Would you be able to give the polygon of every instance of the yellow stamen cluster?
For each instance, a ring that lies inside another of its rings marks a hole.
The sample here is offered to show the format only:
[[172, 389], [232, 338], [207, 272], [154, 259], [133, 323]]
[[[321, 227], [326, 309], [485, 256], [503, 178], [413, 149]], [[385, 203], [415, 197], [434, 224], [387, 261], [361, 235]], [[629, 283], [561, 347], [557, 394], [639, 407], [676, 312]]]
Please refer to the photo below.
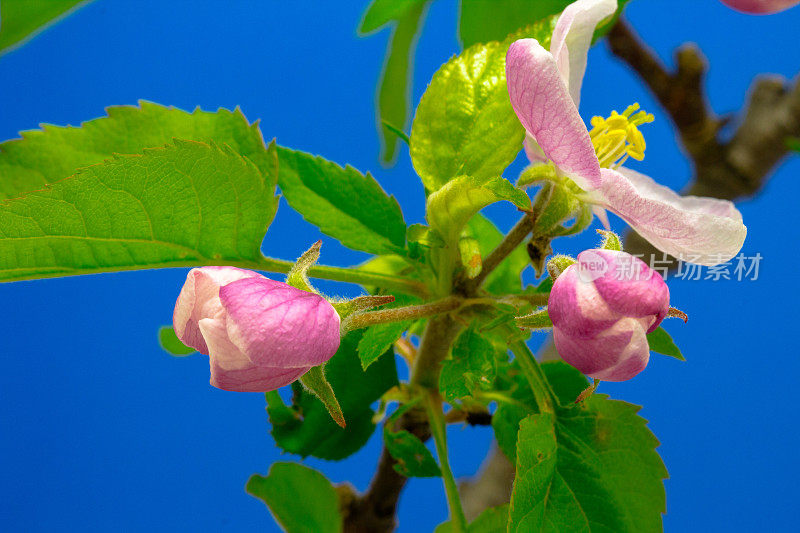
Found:
[[608, 118], [597, 116], [593, 117], [591, 121], [592, 128], [590, 135], [601, 167], [612, 168], [619, 168], [629, 156], [639, 161], [643, 160], [646, 144], [643, 136], [637, 127], [654, 121], [653, 115], [639, 109], [639, 103], [634, 103], [620, 115], [614, 110]]

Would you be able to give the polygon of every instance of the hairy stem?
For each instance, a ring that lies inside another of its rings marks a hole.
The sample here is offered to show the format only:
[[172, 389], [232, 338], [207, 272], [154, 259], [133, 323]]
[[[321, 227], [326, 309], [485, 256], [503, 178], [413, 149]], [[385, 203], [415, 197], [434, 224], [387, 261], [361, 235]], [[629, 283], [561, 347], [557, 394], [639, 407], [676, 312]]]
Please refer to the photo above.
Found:
[[429, 391], [425, 395], [425, 407], [428, 415], [431, 431], [435, 444], [442, 474], [443, 482], [450, 512], [450, 519], [456, 532], [466, 533], [467, 525], [460, 499], [456, 482], [449, 464], [448, 452], [446, 438], [446, 426], [442, 409], [442, 402], [437, 392]]
[[[314, 265], [307, 271], [308, 275], [315, 278], [379, 287], [392, 291], [396, 291], [424, 297], [428, 296], [428, 289], [424, 284], [418, 281], [354, 268], [349, 268], [321, 265]], [[279, 273], [288, 273], [295, 266], [293, 262], [273, 258], [263, 257], [259, 261], [242, 264], [229, 264], [242, 267]]]
[[422, 318], [428, 317], [454, 310], [461, 306], [464, 300], [458, 297], [448, 297], [443, 299], [419, 305], [365, 312], [353, 315], [345, 320], [344, 327], [348, 330], [353, 330], [377, 324]]

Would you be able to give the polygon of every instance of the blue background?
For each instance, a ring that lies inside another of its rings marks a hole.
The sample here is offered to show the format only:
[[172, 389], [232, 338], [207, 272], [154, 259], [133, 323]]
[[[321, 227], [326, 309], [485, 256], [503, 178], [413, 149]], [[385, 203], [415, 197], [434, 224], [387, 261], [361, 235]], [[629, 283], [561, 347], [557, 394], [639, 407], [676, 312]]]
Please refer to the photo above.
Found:
[[[206, 357], [172, 358], [159, 350], [156, 329], [168, 321], [186, 270], [163, 270], [4, 284], [0, 288], [0, 530], [161, 531], [278, 530], [263, 503], [243, 493], [247, 477], [284, 458], [271, 440], [262, 395], [226, 393], [209, 387]], [[374, 131], [373, 96], [388, 32], [362, 40], [354, 33], [365, 2], [210, 2], [98, 0], [54, 26], [22, 48], [0, 58], [0, 139], [42, 123], [75, 124], [104, 114], [104, 107], [145, 99], [186, 109], [240, 106], [251, 120], [260, 119], [264, 137], [373, 172], [387, 191], [399, 198], [408, 223], [422, 222], [423, 192], [403, 150], [398, 166], [384, 171], [377, 162], [378, 142]], [[662, 444], [660, 451], [669, 469], [667, 531], [730, 531], [785, 530], [795, 527], [798, 490], [796, 375], [800, 367], [795, 344], [798, 290], [796, 282], [798, 159], [783, 163], [759, 197], [739, 204], [750, 232], [743, 252], [764, 256], [758, 281], [671, 281], [672, 303], [690, 314], [689, 324], [667, 323], [689, 362], [655, 356], [646, 372], [626, 383], [602, 385], [601, 391], [639, 405]], [[709, 94], [720, 114], [740, 108], [753, 75], [768, 71], [792, 77], [800, 64], [797, 37], [800, 9], [772, 17], [750, 17], [731, 12], [715, 0], [637, 0], [627, 9], [630, 21], [662, 58], [687, 39], [698, 42], [710, 59]], [[647, 160], [636, 167], [679, 190], [690, 176], [668, 120], [639, 83], [601, 45], [592, 50], [581, 109], [586, 118], [638, 101], [658, 119], [644, 130], [648, 140]], [[459, 48], [455, 37], [456, 1], [434, 2], [416, 55], [414, 97], [417, 102], [434, 70]], [[400, 531], [428, 531], [447, 517], [440, 480], [414, 480], [400, 502]], [[263, 246], [266, 254], [292, 259], [320, 235], [283, 204]], [[490, 446], [490, 428], [450, 428], [455, 475], [471, 475]], [[377, 433], [362, 451], [342, 463], [308, 460], [336, 482], [347, 480], [364, 489], [375, 465], [380, 444]], [[325, 239], [323, 262], [348, 265], [365, 257]], [[595, 241], [594, 237], [558, 241], [558, 251], [575, 254]], [[514, 210], [505, 204], [490, 213], [505, 229], [513, 223]], [[328, 294], [353, 294], [352, 288], [323, 283]]]

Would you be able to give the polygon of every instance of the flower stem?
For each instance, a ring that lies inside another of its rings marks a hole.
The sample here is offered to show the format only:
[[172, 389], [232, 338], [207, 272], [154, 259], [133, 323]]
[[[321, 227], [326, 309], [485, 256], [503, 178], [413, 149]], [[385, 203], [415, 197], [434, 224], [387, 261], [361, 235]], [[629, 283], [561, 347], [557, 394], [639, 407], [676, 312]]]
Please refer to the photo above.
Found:
[[[372, 285], [394, 291], [425, 297], [428, 295], [428, 289], [424, 284], [418, 281], [365, 270], [322, 265], [314, 265], [307, 271], [308, 275], [315, 278], [365, 285]], [[295, 266], [293, 262], [273, 258], [263, 257], [258, 261], [229, 265], [280, 273], [288, 273]]]
[[432, 435], [434, 440], [442, 474], [443, 482], [447, 498], [451, 522], [456, 532], [467, 533], [467, 524], [458, 491], [456, 482], [449, 464], [446, 436], [446, 428], [441, 399], [436, 392], [428, 390], [425, 393], [425, 406], [428, 416]]
[[365, 312], [352, 315], [345, 320], [344, 327], [348, 330], [353, 330], [377, 324], [415, 319], [428, 317], [457, 309], [463, 304], [464, 299], [457, 297], [448, 297], [443, 299], [419, 305]]

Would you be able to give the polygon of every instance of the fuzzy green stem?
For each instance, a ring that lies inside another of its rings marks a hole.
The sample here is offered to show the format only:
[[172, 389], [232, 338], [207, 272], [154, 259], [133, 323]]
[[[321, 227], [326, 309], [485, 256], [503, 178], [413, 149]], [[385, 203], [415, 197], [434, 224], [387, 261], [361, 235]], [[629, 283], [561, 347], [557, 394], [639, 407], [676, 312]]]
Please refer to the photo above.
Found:
[[[384, 288], [390, 291], [396, 291], [424, 297], [428, 296], [428, 289], [424, 284], [418, 281], [354, 268], [349, 268], [321, 265], [314, 265], [307, 271], [307, 275], [314, 278], [365, 285], [370, 285]], [[273, 258], [263, 257], [255, 262], [218, 262], [234, 266], [280, 273], [288, 273], [295, 263]]]
[[464, 326], [448, 315], [439, 315], [428, 321], [420, 345], [410, 381], [412, 385], [418, 385], [432, 389], [437, 390], [442, 361], [447, 357], [451, 346], [458, 334]]
[[464, 300], [458, 297], [448, 297], [443, 299], [419, 305], [365, 312], [352, 315], [345, 321], [344, 326], [348, 331], [365, 327], [377, 324], [402, 321], [428, 317], [455, 310], [463, 304]]
[[449, 464], [446, 436], [446, 425], [442, 409], [441, 399], [435, 391], [425, 391], [425, 406], [441, 469], [443, 482], [447, 498], [451, 522], [456, 532], [467, 533], [467, 523], [460, 499], [456, 482]]

